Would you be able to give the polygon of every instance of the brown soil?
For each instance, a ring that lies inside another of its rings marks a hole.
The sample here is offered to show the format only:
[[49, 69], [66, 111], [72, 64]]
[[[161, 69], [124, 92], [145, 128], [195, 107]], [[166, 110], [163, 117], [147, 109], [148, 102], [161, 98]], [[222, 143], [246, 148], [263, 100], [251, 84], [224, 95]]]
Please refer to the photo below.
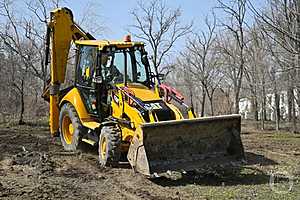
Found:
[[300, 172], [298, 165], [300, 161], [300, 136], [287, 133], [244, 131], [242, 138], [246, 153], [246, 162], [241, 166], [203, 172], [190, 172], [186, 174], [175, 173], [155, 179], [149, 179], [139, 174], [134, 173], [128, 164], [124, 163], [117, 168], [102, 168], [98, 166], [96, 150], [87, 146], [75, 153], [64, 152], [59, 139], [52, 140], [49, 135], [48, 127], [39, 126], [35, 127], [25, 126], [18, 126], [8, 127], [1, 125], [0, 130], [0, 199], [119, 199], [151, 199], [155, 200], [164, 199], [292, 199], [300, 198], [299, 176]]

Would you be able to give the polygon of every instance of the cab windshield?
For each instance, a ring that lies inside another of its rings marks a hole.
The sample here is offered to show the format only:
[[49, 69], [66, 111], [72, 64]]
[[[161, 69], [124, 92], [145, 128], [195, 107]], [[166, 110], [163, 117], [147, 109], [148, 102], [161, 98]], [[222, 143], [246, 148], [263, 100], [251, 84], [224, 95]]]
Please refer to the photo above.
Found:
[[148, 83], [147, 71], [146, 67], [142, 63], [142, 49], [134, 47], [136, 48], [117, 49], [111, 53], [102, 53], [101, 59], [103, 74], [105, 75], [104, 79], [109, 82], [111, 82], [114, 84], [121, 83], [125, 82], [125, 77], [127, 83], [141, 83], [145, 85]]

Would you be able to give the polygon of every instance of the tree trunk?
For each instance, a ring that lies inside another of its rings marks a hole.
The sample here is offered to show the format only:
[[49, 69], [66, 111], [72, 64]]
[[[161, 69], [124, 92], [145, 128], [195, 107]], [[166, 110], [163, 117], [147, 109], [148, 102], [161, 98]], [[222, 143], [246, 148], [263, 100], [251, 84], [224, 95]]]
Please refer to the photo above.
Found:
[[255, 96], [252, 97], [252, 103], [251, 101], [252, 106], [251, 109], [251, 113], [253, 113], [254, 120], [256, 121], [260, 120], [258, 118], [258, 106], [257, 97]]
[[255, 100], [255, 120], [258, 121], [258, 102], [256, 97]]
[[276, 127], [276, 131], [279, 131], [280, 127], [280, 98], [278, 92], [277, 94], [277, 89], [275, 92], [275, 113]]
[[292, 133], [296, 133], [297, 132], [296, 117], [296, 115], [295, 102], [293, 99], [292, 108]]
[[265, 98], [262, 98], [261, 107], [261, 129], [264, 130], [265, 128]]
[[21, 102], [21, 107], [19, 120], [18, 124], [21, 125], [25, 124], [24, 120], [23, 119], [24, 112], [25, 108], [23, 107], [25, 107], [24, 98], [24, 81], [22, 78], [21, 83], [21, 87], [20, 96], [21, 100], [20, 104]]
[[292, 129], [292, 133], [296, 133], [297, 129], [296, 122], [296, 110], [295, 99], [293, 87], [293, 82], [290, 90], [292, 91], [290, 91], [291, 95], [291, 115]]
[[253, 107], [252, 113], [254, 113], [254, 118], [256, 122], [256, 129], [259, 129], [259, 125], [258, 120], [259, 122], [258, 106], [257, 94], [255, 94], [255, 96], [253, 98], [253, 104], [251, 105], [253, 105], [252, 109]]
[[213, 102], [214, 90], [210, 91], [212, 92], [210, 94], [209, 91], [208, 87], [205, 87], [205, 90], [207, 94], [210, 104], [211, 116], [214, 116], [214, 107]]
[[266, 112], [266, 97], [265, 84], [264, 79], [263, 77], [262, 84], [262, 91], [261, 106], [261, 129], [264, 130], [265, 128]]
[[202, 95], [201, 110], [201, 117], [204, 117], [205, 111], [205, 105], [206, 93], [204, 89], [202, 89]]
[[210, 103], [211, 115], [212, 116], [214, 116], [214, 111], [213, 104], [213, 100], [211, 96], [209, 99]]
[[198, 106], [198, 102], [196, 101], [194, 110], [198, 118], [199, 111]]
[[240, 93], [239, 89], [236, 89], [234, 93], [236, 94], [234, 94], [235, 96], [235, 102], [234, 100], [235, 106], [235, 114], [239, 114], [239, 93]]
[[192, 108], [194, 108], [193, 97], [193, 92], [191, 87], [189, 88], [190, 98], [190, 104]]
[[295, 104], [294, 87], [294, 79], [295, 81], [294, 71], [291, 71], [289, 75], [290, 77], [290, 79], [288, 87], [288, 100], [289, 118], [289, 122], [291, 122], [291, 132], [295, 133], [296, 131], [296, 111]]
[[290, 87], [289, 85], [287, 91], [288, 105], [288, 121], [291, 122], [292, 120], [292, 96], [290, 88]]
[[232, 103], [229, 92], [227, 95], [226, 93], [227, 103], [227, 108], [228, 106], [227, 114], [232, 114], [232, 106], [233, 108]]

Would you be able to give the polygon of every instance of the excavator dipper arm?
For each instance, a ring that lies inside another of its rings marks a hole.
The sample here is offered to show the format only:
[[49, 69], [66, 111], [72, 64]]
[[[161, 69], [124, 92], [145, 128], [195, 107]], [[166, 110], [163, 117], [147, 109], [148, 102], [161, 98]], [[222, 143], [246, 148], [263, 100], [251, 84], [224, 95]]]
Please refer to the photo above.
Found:
[[50, 13], [50, 21], [47, 26], [46, 49], [46, 65], [48, 65], [49, 52], [51, 57], [50, 68], [50, 80], [49, 84], [45, 89], [42, 95], [44, 99], [49, 99], [50, 107], [50, 131], [52, 136], [57, 135], [59, 128], [59, 95], [60, 85], [64, 82], [66, 70], [69, 51], [72, 41], [79, 40], [94, 40], [95, 38], [91, 35], [78, 26], [73, 20], [73, 15], [70, 9], [66, 8], [58, 8]]

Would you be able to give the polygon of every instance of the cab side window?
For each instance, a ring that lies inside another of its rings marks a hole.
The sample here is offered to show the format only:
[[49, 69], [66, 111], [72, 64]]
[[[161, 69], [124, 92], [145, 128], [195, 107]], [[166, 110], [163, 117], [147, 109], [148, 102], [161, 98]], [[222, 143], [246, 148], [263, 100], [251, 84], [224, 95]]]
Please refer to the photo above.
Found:
[[92, 46], [82, 46], [80, 49], [80, 53], [78, 63], [77, 76], [78, 84], [84, 86], [91, 87], [92, 81], [92, 79], [94, 76], [97, 60], [97, 48]]

